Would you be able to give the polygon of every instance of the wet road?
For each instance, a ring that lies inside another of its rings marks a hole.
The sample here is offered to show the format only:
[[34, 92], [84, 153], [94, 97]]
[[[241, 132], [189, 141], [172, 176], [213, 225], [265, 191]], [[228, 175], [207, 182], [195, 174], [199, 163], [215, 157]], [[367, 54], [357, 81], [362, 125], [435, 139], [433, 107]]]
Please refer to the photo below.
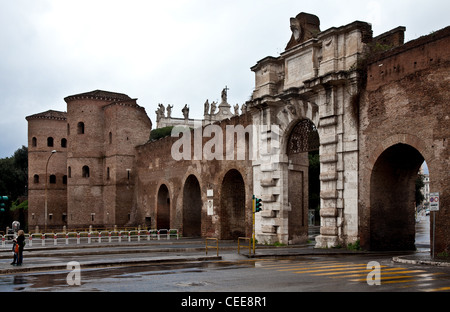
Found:
[[[81, 285], [69, 286], [67, 282], [68, 271], [17, 274], [0, 276], [0, 291], [70, 291], [161, 292], [182, 291], [197, 292], [241, 292], [256, 291], [260, 292], [305, 291], [309, 292], [334, 291], [350, 292], [367, 291], [385, 292], [406, 291], [450, 291], [450, 268], [392, 263], [392, 256], [354, 255], [339, 256], [295, 257], [287, 259], [235, 259], [215, 261], [145, 265], [89, 269], [83, 269], [80, 273]], [[367, 275], [374, 270], [367, 269], [367, 264], [372, 261], [378, 262], [381, 267], [381, 285], [368, 285]]]
[[[186, 292], [241, 292], [256, 291], [267, 292], [302, 291], [311, 292], [334, 291], [351, 292], [366, 291], [373, 292], [420, 291], [432, 292], [437, 291], [450, 291], [450, 267], [438, 267], [392, 263], [392, 254], [382, 255], [304, 256], [300, 257], [280, 258], [249, 259], [234, 252], [222, 254], [224, 260], [212, 261], [178, 262], [167, 264], [132, 265], [117, 267], [82, 269], [79, 273], [81, 285], [69, 285], [67, 281], [69, 270], [0, 275], [0, 292], [14, 291], [77, 292], [115, 291], [120, 292]], [[420, 251], [429, 249], [429, 217], [420, 217], [417, 227], [416, 243]], [[380, 285], [368, 285], [367, 277], [373, 270], [367, 268], [367, 263], [374, 261], [380, 264]], [[121, 255], [121, 257], [136, 257], [136, 255]], [[71, 258], [75, 260], [82, 258]]]

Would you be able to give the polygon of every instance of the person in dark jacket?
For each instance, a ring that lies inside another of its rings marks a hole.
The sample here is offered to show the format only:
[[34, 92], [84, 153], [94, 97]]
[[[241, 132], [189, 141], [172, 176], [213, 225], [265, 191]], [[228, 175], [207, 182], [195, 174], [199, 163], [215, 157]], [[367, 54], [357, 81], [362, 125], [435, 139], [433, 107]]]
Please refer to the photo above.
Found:
[[[25, 238], [23, 229], [18, 231], [18, 236], [14, 241], [13, 245], [14, 257], [13, 262], [10, 264], [15, 265], [22, 265], [23, 257], [23, 251], [25, 244]], [[18, 251], [16, 254], [16, 244], [18, 247]]]

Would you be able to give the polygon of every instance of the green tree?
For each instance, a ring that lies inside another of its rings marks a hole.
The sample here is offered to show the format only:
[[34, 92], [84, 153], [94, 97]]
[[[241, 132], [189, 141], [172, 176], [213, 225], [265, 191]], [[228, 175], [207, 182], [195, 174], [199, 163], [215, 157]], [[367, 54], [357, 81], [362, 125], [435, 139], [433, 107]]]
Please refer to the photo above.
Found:
[[27, 147], [23, 146], [14, 152], [13, 156], [0, 159], [0, 196], [8, 196], [9, 200], [6, 204], [6, 210], [0, 216], [0, 231], [4, 231], [6, 226], [10, 226], [13, 218], [19, 213], [23, 215], [27, 205], [23, 205], [16, 209], [16, 212], [10, 211], [13, 204], [19, 205], [20, 199], [27, 195], [28, 177], [28, 151]]
[[418, 174], [418, 175], [415, 182], [415, 198], [416, 206], [421, 205], [424, 199], [425, 199], [423, 194], [422, 191], [421, 191], [425, 184], [424, 183], [424, 175], [420, 174]]

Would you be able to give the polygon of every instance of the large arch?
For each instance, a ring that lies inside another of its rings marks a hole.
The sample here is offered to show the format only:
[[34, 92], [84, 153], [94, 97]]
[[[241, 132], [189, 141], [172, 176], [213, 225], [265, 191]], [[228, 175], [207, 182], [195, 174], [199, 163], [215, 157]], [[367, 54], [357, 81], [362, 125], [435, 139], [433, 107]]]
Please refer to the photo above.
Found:
[[420, 166], [424, 162], [424, 158], [418, 150], [410, 145], [402, 143], [398, 143], [386, 148], [379, 156], [375, 162], [370, 177], [370, 225], [369, 229], [370, 233], [370, 250], [411, 250], [415, 249], [415, 198], [414, 194], [415, 186], [415, 182]]
[[169, 229], [170, 227], [170, 195], [168, 187], [164, 184], [161, 184], [158, 190], [157, 199], [157, 228], [160, 229]]
[[235, 169], [231, 169], [224, 176], [221, 187], [220, 209], [221, 231], [221, 239], [235, 239], [246, 236], [245, 203], [246, 203], [245, 184], [244, 180], [240, 172]]
[[191, 174], [189, 175], [184, 184], [183, 193], [183, 236], [192, 237], [196, 237], [201, 236], [201, 218], [202, 204], [201, 191], [200, 184], [196, 176]]
[[[311, 120], [305, 118], [296, 121], [289, 133], [286, 146], [286, 153], [288, 157], [289, 164], [288, 173], [288, 199], [290, 210], [288, 213], [288, 241], [291, 243], [305, 242], [308, 238], [308, 220], [309, 210], [319, 209], [320, 199], [320, 192], [319, 168], [310, 172], [310, 159], [319, 157], [319, 135], [316, 127]], [[314, 191], [317, 196], [311, 196], [310, 191]]]

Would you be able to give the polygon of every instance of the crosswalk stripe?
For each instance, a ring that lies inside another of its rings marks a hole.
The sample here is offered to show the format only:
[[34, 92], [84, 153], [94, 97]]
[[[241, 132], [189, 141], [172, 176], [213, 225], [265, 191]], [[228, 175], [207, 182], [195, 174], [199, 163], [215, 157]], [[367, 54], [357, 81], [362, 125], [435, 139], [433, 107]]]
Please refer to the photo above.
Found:
[[324, 265], [328, 264], [339, 263], [335, 261], [327, 261], [325, 262], [307, 262], [297, 263], [293, 264], [293, 263], [288, 264], [288, 263], [283, 264], [277, 263], [279, 264], [264, 264], [262, 268], [267, 269], [280, 269], [296, 267], [304, 267], [309, 265], [313, 265], [315, 266], [320, 265]]
[[[296, 266], [285, 269], [279, 269], [279, 271], [295, 271], [312, 270], [316, 270], [320, 269], [321, 270], [325, 269], [326, 270], [334, 268], [339, 268], [341, 267], [345, 269], [353, 266], [351, 265], [328, 265], [324, 266], [313, 266], [306, 268], [303, 266]], [[364, 266], [366, 265], [364, 264], [363, 264]]]
[[438, 288], [430, 289], [426, 289], [423, 291], [432, 292], [443, 291], [450, 290], [450, 287], [442, 287]]
[[[366, 276], [367, 274], [368, 273], [358, 274], [354, 274], [352, 273], [370, 272], [373, 270], [371, 269], [358, 269], [360, 270], [356, 270], [345, 272], [328, 272], [324, 273], [312, 274], [315, 276], [320, 276], [337, 275], [341, 275], [342, 276], [332, 277], [330, 278], [342, 278], [351, 277]], [[425, 271], [418, 270], [412, 271], [406, 271], [405, 272], [403, 268], [399, 268], [395, 270], [397, 271], [391, 271], [387, 272], [381, 271], [381, 275], [392, 274], [404, 273], [425, 272]], [[349, 275], [343, 275], [345, 274], [351, 274]]]
[[[351, 269], [355, 266], [347, 266], [341, 265], [343, 266], [337, 266], [324, 269], [318, 269], [316, 268], [312, 269], [296, 270], [292, 273], [300, 274], [307, 273], [313, 273], [327, 271], [344, 271], [349, 269], [349, 268]], [[360, 269], [362, 270], [367, 270], [366, 267], [367, 266], [365, 266]], [[368, 270], [369, 272], [373, 270]]]
[[[380, 276], [380, 280], [389, 280], [398, 279], [413, 278], [413, 276], [407, 275], [402, 275], [398, 276], [392, 276], [386, 277]], [[365, 278], [361, 279], [352, 279], [349, 281], [361, 282], [365, 282], [368, 280]]]

